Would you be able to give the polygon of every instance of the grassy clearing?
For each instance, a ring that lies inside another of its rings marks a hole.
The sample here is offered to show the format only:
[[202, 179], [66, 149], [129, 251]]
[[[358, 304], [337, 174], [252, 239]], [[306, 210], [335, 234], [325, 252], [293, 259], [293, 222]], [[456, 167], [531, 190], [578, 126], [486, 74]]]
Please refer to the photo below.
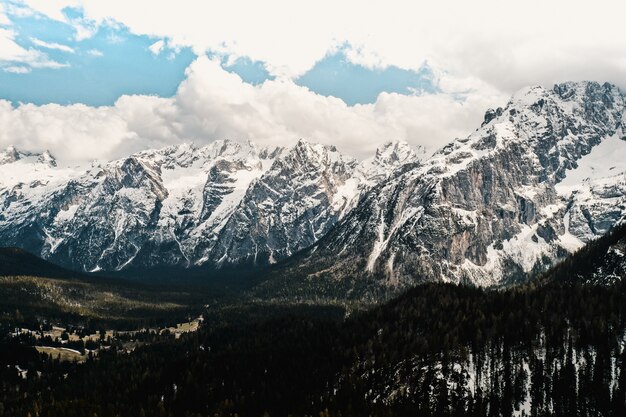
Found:
[[179, 323], [188, 321], [187, 316], [199, 316], [206, 304], [214, 303], [217, 297], [208, 290], [190, 289], [182, 285], [149, 285], [101, 278], [71, 279], [45, 278], [28, 276], [0, 276], [0, 317], [18, 321], [32, 317], [49, 319], [51, 323], [58, 322], [65, 324], [83, 322], [87, 320], [107, 323], [116, 322], [126, 324], [113, 327], [119, 329], [149, 326], [168, 327]]
[[58, 358], [62, 361], [77, 362], [83, 362], [87, 359], [87, 355], [80, 354], [80, 353], [71, 349], [55, 347], [34, 346], [39, 353], [44, 353], [48, 355], [53, 359]]

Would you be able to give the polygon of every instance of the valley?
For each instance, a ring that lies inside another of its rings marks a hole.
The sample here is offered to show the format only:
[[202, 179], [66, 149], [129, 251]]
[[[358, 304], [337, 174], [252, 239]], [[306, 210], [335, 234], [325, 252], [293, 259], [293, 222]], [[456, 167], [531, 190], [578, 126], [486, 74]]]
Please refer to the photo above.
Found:
[[587, 82], [521, 89], [504, 108], [486, 111], [484, 123], [467, 138], [454, 140], [429, 156], [401, 142], [389, 142], [360, 163], [331, 147], [300, 140], [291, 148], [260, 149], [251, 143], [220, 141], [201, 148], [188, 144], [141, 152], [119, 160], [80, 169], [58, 168], [52, 155], [6, 150], [0, 160], [0, 238], [14, 246], [0, 249], [0, 415], [53, 417], [60, 416], [369, 416], [620, 416], [626, 412], [626, 243], [624, 175], [624, 96], [614, 85]]

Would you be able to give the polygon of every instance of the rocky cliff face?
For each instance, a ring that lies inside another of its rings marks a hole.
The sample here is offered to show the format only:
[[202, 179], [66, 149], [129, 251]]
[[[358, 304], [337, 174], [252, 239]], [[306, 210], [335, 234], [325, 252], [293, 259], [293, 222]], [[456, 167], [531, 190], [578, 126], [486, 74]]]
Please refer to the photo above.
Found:
[[[188, 265], [195, 244], [194, 239], [200, 232], [212, 233], [220, 224], [207, 222], [213, 213], [214, 217], [227, 216], [234, 204], [221, 204], [229, 197], [246, 188], [250, 181], [262, 174], [264, 163], [253, 146], [226, 141], [219, 141], [200, 149], [188, 144], [139, 153], [124, 159], [101, 166], [97, 165], [86, 169], [78, 167], [61, 176], [60, 170], [50, 169], [41, 174], [54, 180], [43, 184], [40, 179], [29, 178], [29, 183], [3, 183], [0, 198], [4, 208], [0, 234], [7, 244], [20, 246], [61, 264], [82, 270], [120, 270], [133, 263], [140, 266], [161, 265]], [[25, 171], [36, 172], [38, 167], [32, 164], [24, 167]], [[38, 194], [31, 191], [37, 184], [41, 184]], [[6, 170], [12, 170], [15, 164], [4, 164]]]
[[522, 90], [503, 108], [487, 112], [483, 125], [467, 138], [452, 142], [423, 163], [374, 188], [347, 217], [313, 247], [296, 268], [309, 272], [309, 278], [355, 276], [365, 271], [388, 285], [409, 285], [428, 280], [467, 282], [480, 285], [497, 285], [524, 278], [581, 246], [587, 241], [603, 233], [626, 213], [623, 166], [589, 179], [578, 178], [585, 157], [594, 158], [594, 150], [610, 147], [617, 155], [626, 156], [626, 143], [623, 138], [624, 97], [614, 85], [594, 83], [565, 83], [550, 89], [535, 87]]
[[182, 266], [207, 265], [216, 267], [244, 264], [265, 264], [277, 261], [313, 243], [326, 232], [358, 201], [358, 197], [395, 167], [418, 158], [407, 144], [389, 143], [375, 157], [360, 164], [330, 148], [301, 141], [291, 149], [257, 149], [254, 145], [227, 141], [218, 141], [200, 149], [188, 144], [141, 152], [102, 166], [59, 168], [49, 153], [39, 155], [22, 153], [11, 147], [0, 155], [0, 237], [6, 245], [19, 246], [63, 265], [84, 271], [119, 270], [129, 267]]
[[260, 265], [277, 262], [314, 243], [323, 236], [357, 203], [360, 196], [400, 166], [418, 161], [418, 154], [405, 143], [399, 142], [386, 143], [378, 150], [375, 156], [360, 163], [339, 153], [334, 147], [329, 147], [300, 140], [293, 148], [281, 151], [281, 155], [262, 176], [249, 187], [239, 204], [218, 234], [208, 241], [200, 242], [197, 251], [199, 263], [208, 262], [216, 266], [244, 264]]

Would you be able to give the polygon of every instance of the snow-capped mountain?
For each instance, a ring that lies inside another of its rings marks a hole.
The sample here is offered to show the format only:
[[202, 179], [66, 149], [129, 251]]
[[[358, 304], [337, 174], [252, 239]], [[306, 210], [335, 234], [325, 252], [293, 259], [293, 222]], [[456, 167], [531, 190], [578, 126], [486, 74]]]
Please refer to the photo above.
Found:
[[330, 229], [358, 200], [359, 196], [396, 167], [416, 161], [419, 156], [405, 143], [387, 143], [373, 158], [360, 163], [339, 153], [335, 148], [314, 144], [301, 140], [292, 148], [258, 149], [254, 144], [220, 140], [200, 149], [188, 144], [141, 152], [104, 165], [94, 164], [88, 167], [60, 168], [48, 152], [40, 155], [20, 152], [12, 147], [0, 154], [0, 237], [5, 245], [19, 246], [60, 264], [84, 271], [119, 270], [129, 267], [144, 268], [165, 266], [264, 264], [278, 261], [313, 243]]
[[258, 149], [254, 144], [220, 140], [201, 148], [188, 144], [141, 152], [113, 162], [82, 167], [60, 167], [49, 153], [33, 154], [10, 148], [0, 154], [0, 238], [5, 246], [19, 246], [65, 266], [87, 271], [166, 266], [204, 266], [265, 265], [286, 259], [298, 252], [296, 259], [283, 267], [284, 276], [306, 273], [308, 277], [368, 277], [386, 285], [411, 285], [426, 279], [494, 285], [525, 279], [606, 232], [626, 215], [626, 169], [625, 98], [614, 85], [584, 82], [559, 84], [553, 88], [531, 87], [516, 93], [505, 107], [487, 111], [483, 125], [466, 138], [450, 143], [428, 158], [404, 142], [391, 142], [380, 147], [372, 157], [360, 162], [329, 147], [300, 140], [290, 148]]
[[14, 146], [10, 146], [3, 151], [0, 151], [0, 165], [4, 165], [14, 163], [20, 161], [27, 163], [37, 162], [45, 166], [56, 167], [56, 159], [47, 151], [41, 154], [35, 154], [27, 152], [18, 151]]
[[623, 132], [625, 98], [614, 85], [583, 82], [560, 84], [551, 89], [539, 87], [526, 88], [515, 94], [506, 107], [487, 111], [483, 125], [468, 137], [450, 143], [424, 162], [374, 187], [342, 221], [301, 257], [291, 273], [300, 274], [305, 270], [311, 280], [321, 277], [371, 276], [386, 284], [405, 286], [428, 280], [467, 282], [480, 285], [497, 285], [525, 278], [582, 246], [586, 242], [604, 233], [626, 215], [626, 190], [625, 186], [626, 136]]

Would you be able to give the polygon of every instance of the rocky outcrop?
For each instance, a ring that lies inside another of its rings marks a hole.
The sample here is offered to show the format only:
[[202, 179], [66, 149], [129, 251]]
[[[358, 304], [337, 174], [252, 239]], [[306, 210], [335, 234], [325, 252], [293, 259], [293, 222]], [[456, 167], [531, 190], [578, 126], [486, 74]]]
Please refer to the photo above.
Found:
[[467, 138], [450, 143], [424, 163], [374, 188], [347, 217], [313, 247], [297, 266], [299, 270], [308, 271], [311, 280], [321, 277], [362, 276], [364, 270], [384, 284], [402, 286], [433, 280], [464, 282], [481, 285], [497, 285], [524, 278], [581, 246], [585, 241], [598, 235], [624, 216], [623, 204], [616, 206], [612, 198], [624, 199], [623, 187], [612, 185], [608, 188], [592, 188], [596, 201], [593, 206], [591, 234], [577, 230], [577, 212], [584, 213], [587, 204], [575, 195], [560, 195], [556, 187], [577, 165], [578, 161], [607, 139], [621, 135], [621, 124], [625, 99], [614, 85], [593, 83], [566, 83], [547, 89], [536, 87], [525, 89], [516, 94], [504, 109], [487, 113], [483, 126]]

